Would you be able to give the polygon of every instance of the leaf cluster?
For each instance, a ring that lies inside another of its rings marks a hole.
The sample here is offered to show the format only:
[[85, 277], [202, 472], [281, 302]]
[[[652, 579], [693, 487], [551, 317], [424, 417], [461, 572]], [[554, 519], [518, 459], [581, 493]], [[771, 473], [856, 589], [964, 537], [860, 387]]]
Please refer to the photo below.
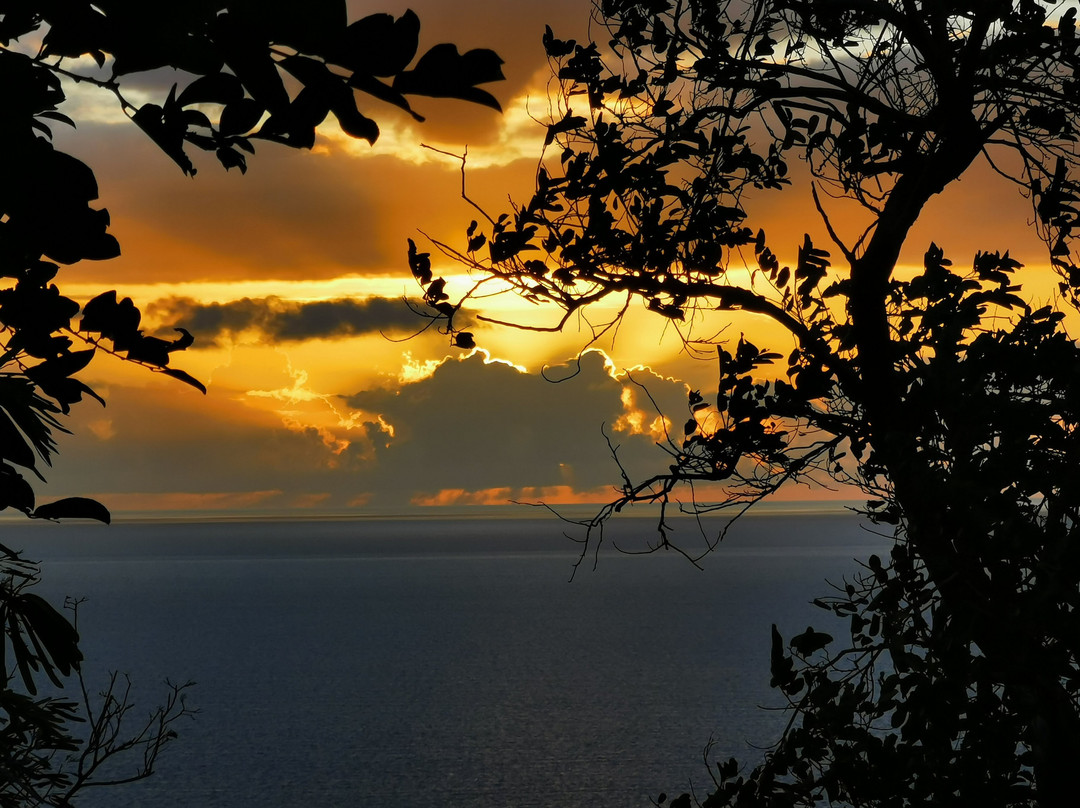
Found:
[[[615, 331], [632, 302], [667, 319], [691, 352], [719, 362], [717, 397], [691, 390], [682, 432], [661, 442], [668, 468], [640, 481], [623, 470], [619, 496], [583, 525], [582, 556], [600, 544], [607, 519], [633, 505], [658, 505], [658, 539], [649, 549], [674, 549], [666, 509], [724, 517], [706, 553], [745, 510], [793, 481], [852, 486], [867, 498], [860, 512], [896, 540], [889, 562], [874, 557], [825, 607], [851, 624], [845, 644], [811, 628], [787, 643], [773, 635], [773, 682], [791, 709], [791, 724], [760, 766], [721, 765], [709, 805], [1072, 805], [1073, 766], [1080, 755], [1080, 603], [1078, 435], [1080, 351], [1065, 329], [1063, 305], [1079, 305], [1080, 273], [1072, 254], [1080, 218], [1076, 142], [1080, 121], [1076, 10], [1037, 0], [915, 3], [896, 0], [647, 0], [602, 0], [595, 22], [610, 38], [599, 45], [543, 37], [559, 89], [533, 196], [512, 211], [469, 226], [466, 249], [435, 245], [474, 273], [476, 284], [458, 301], [439, 301], [447, 313], [486, 293], [489, 282], [557, 312], [554, 330], [602, 299], [624, 300], [611, 320], [593, 327], [593, 338]], [[1007, 253], [977, 252], [967, 270], [957, 270], [934, 243], [925, 251], [922, 271], [907, 279], [896, 272], [910, 232], [928, 201], [959, 178], [980, 159], [1032, 201], [1033, 219], [1061, 281], [1061, 300], [1036, 308], [1023, 295], [1020, 264]], [[789, 267], [749, 225], [751, 201], [787, 187], [793, 159], [809, 169], [813, 202], [832, 243], [827, 251], [807, 236]], [[762, 316], [789, 332], [788, 360], [741, 337], [732, 347], [713, 323], [733, 309]], [[835, 199], [854, 202], [868, 226], [842, 233], [829, 215]]]
[[786, 644], [773, 626], [771, 660], [773, 682], [788, 702], [792, 717], [781, 739], [752, 770], [744, 771], [733, 759], [714, 766], [715, 791], [701, 804], [712, 807], [742, 805], [808, 806], [821, 804], [903, 806], [950, 802], [958, 793], [991, 806], [1028, 806], [1036, 800], [1031, 749], [1018, 748], [1014, 739], [1023, 735], [1022, 723], [992, 667], [980, 653], [972, 654], [964, 625], [951, 618], [921, 563], [905, 542], [899, 541], [887, 561], [872, 555], [859, 574], [837, 587], [837, 594], [814, 602], [848, 625], [848, 634], [841, 640], [809, 628]]
[[[730, 289], [729, 267], [741, 268], [756, 237], [747, 222], [750, 195], [789, 187], [789, 160], [806, 163], [824, 191], [856, 200], [876, 219], [892, 196], [905, 230], [927, 197], [941, 190], [980, 155], [1032, 199], [1035, 218], [1052, 249], [1054, 264], [1064, 278], [1079, 278], [1067, 246], [1077, 222], [1074, 141], [1080, 112], [1075, 85], [1080, 53], [1071, 9], [1052, 20], [1053, 4], [1030, 0], [1017, 4], [977, 3], [970, 8], [936, 4], [922, 15], [893, 0], [820, 4], [788, 0], [736, 3], [701, 0], [639, 3], [617, 0], [600, 4], [597, 23], [611, 33], [606, 46], [558, 39], [549, 27], [543, 39], [559, 89], [532, 198], [503, 219], [488, 219], [500, 232], [469, 231], [467, 251], [437, 244], [443, 252], [534, 302], [573, 312], [611, 295], [631, 295], [676, 324], [689, 322], [712, 301], [722, 307], [768, 309], [769, 295]], [[853, 242], [838, 244], [847, 260], [864, 253], [874, 225]], [[817, 270], [799, 257], [804, 272]]]
[[[40, 32], [42, 47], [35, 56], [5, 50], [10, 70], [35, 74], [39, 97], [33, 99], [27, 81], [17, 85], [22, 105], [34, 108], [34, 116], [71, 122], [54, 108], [63, 93], [55, 77], [62, 75], [97, 85], [113, 93], [134, 122], [188, 175], [197, 173], [186, 147], [212, 152], [225, 168], [245, 170], [256, 139], [304, 148], [314, 145], [315, 129], [332, 113], [344, 133], [373, 143], [379, 136], [378, 123], [359, 109], [359, 96], [393, 105], [422, 120], [410, 105], [407, 95], [457, 98], [499, 109], [496, 98], [476, 85], [501, 79], [501, 59], [492, 51], [480, 48], [463, 54], [452, 44], [439, 44], [418, 56], [420, 20], [411, 10], [396, 18], [383, 12], [349, 22], [344, 0], [319, 0], [300, 8], [290, 2], [189, 2], [161, 11], [130, 0], [109, 0], [92, 5], [19, 2], [5, 17], [5, 39], [16, 40]], [[131, 75], [170, 67], [191, 78], [182, 89], [176, 83], [163, 100], [134, 106], [124, 92]], [[98, 71], [74, 71], [62, 66], [64, 59], [93, 58]], [[53, 101], [50, 107], [41, 105], [46, 93]], [[41, 120], [30, 125], [48, 131]]]
[[[842, 350], [832, 355], [834, 371], [826, 388], [808, 390], [798, 383], [754, 381], [759, 351], [742, 340], [734, 356], [725, 354], [720, 390], [735, 394], [714, 410], [698, 392], [690, 392], [686, 445], [731, 449], [732, 429], [704, 428], [703, 412], [729, 425], [736, 414], [787, 425], [772, 434], [843, 437], [817, 464], [819, 471], [879, 494], [862, 511], [875, 523], [889, 527], [895, 540], [888, 561], [872, 555], [858, 574], [815, 603], [848, 625], [844, 642], [811, 627], [786, 643], [774, 626], [771, 649], [772, 684], [783, 695], [791, 721], [761, 762], [747, 771], [731, 759], [713, 768], [714, 788], [703, 806], [921, 805], [949, 802], [956, 793], [981, 805], [1022, 806], [1045, 804], [1058, 787], [1050, 766], [1080, 702], [1080, 649], [1075, 642], [1080, 601], [1080, 567], [1074, 554], [1080, 491], [1076, 469], [1080, 352], [1062, 328], [1062, 312], [1027, 307], [1012, 276], [1020, 265], [1006, 255], [979, 254], [966, 274], [955, 273], [939, 248], [931, 245], [922, 274], [891, 286], [889, 302], [896, 368], [906, 391], [897, 415], [913, 433], [920, 470], [952, 510], [944, 519], [955, 585], [979, 587], [960, 598], [933, 572], [943, 559], [923, 551], [911, 538], [924, 529], [899, 503], [863, 409], [844, 391], [846, 379], [856, 378]], [[688, 458], [671, 468], [671, 477], [730, 481], [736, 457], [721, 472]], [[845, 327], [819, 308], [814, 324], [834, 351], [842, 344]], [[762, 467], [770, 436], [757, 436], [742, 457]], [[789, 360], [789, 379], [814, 364], [812, 357], [797, 350]], [[790, 474], [790, 447], [772, 459], [774, 479]], [[840, 283], [822, 293], [843, 297], [851, 285]], [[657, 490], [653, 487], [627, 493], [644, 500]], [[1033, 723], [1032, 712], [1051, 717]]]

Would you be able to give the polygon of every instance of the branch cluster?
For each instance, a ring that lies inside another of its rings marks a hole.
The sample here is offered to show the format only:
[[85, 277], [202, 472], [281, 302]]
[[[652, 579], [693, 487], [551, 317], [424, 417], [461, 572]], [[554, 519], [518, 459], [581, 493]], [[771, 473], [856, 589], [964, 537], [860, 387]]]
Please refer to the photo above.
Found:
[[[665, 440], [666, 469], [640, 482], [624, 477], [618, 497], [584, 522], [583, 557], [600, 543], [607, 520], [633, 504], [659, 506], [657, 549], [674, 547], [666, 517], [671, 508], [729, 523], [792, 480], [851, 485], [867, 497], [859, 512], [895, 539], [889, 560], [873, 557], [823, 606], [851, 626], [846, 643], [811, 628], [785, 643], [777, 631], [772, 641], [773, 683], [789, 704], [791, 723], [761, 764], [744, 771], [733, 761], [719, 766], [709, 806], [1071, 805], [1074, 762], [1080, 758], [1080, 598], [1078, 434], [1080, 423], [1080, 350], [1065, 331], [1063, 306], [1080, 302], [1080, 271], [1072, 258], [1080, 195], [1076, 142], [1080, 121], [1076, 9], [1036, 0], [949, 2], [906, 0], [649, 0], [601, 0], [596, 16], [609, 41], [583, 44], [545, 35], [557, 99], [532, 198], [507, 213], [470, 224], [465, 248], [435, 245], [474, 273], [475, 285], [460, 300], [445, 299], [444, 282], [410, 260], [421, 287], [438, 290], [447, 332], [456, 335], [452, 314], [493, 284], [560, 312], [554, 324], [610, 296], [624, 301], [602, 331], [612, 331], [632, 300], [672, 322], [688, 343], [719, 359], [717, 396], [690, 391], [684, 431]], [[925, 250], [923, 271], [911, 280], [896, 277], [898, 259], [925, 204], [983, 158], [1032, 199], [1034, 219], [1061, 280], [1061, 302], [1035, 309], [1021, 295], [1022, 266], [1007, 254], [979, 253], [959, 272], [934, 243]], [[761, 232], [748, 227], [750, 202], [787, 187], [791, 159], [809, 166], [814, 204], [843, 263], [806, 237], [793, 267], [782, 266]], [[770, 319], [792, 336], [785, 370], [766, 372], [785, 357], [741, 339], [732, 347], [716, 337], [693, 340], [692, 329], [711, 311], [743, 310]], [[863, 232], [845, 233], [827, 215], [832, 196], [855, 201], [871, 223]], [[709, 551], [725, 536], [723, 527], [705, 537]], [[698, 496], [706, 483], [721, 495]]]

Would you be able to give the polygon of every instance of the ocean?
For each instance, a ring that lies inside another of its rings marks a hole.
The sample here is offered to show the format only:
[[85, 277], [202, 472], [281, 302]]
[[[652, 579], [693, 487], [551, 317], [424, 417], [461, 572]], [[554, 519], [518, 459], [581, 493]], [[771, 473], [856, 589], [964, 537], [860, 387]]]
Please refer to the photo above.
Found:
[[[769, 627], [774, 622], [788, 638], [811, 624], [828, 631], [830, 617], [809, 603], [856, 570], [856, 562], [887, 545], [850, 515], [747, 516], [699, 569], [677, 554], [625, 555], [606, 548], [569, 580], [578, 551], [555, 519], [242, 521], [74, 525], [4, 524], [2, 542], [44, 562], [40, 593], [57, 602], [67, 595], [85, 598], [78, 616], [88, 680], [99, 687], [111, 669], [130, 675], [137, 704], [131, 726], [164, 696], [163, 680], [196, 682], [189, 699], [200, 713], [177, 727], [180, 737], [164, 751], [153, 777], [139, 783], [87, 792], [85, 808], [294, 808], [318, 806], [647, 806], [660, 792], [707, 791], [709, 776], [702, 752], [710, 742], [712, 760], [756, 761], [786, 718], [768, 685]], [[649, 520], [624, 519], [616, 527], [623, 547], [637, 548], [654, 537]], [[676, 529], [692, 543], [690, 524]]]

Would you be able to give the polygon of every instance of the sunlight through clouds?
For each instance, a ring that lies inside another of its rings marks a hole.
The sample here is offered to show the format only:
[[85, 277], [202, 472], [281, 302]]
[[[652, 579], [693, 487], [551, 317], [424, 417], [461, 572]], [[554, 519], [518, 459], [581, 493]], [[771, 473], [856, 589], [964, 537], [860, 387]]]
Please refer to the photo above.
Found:
[[402, 366], [397, 378], [397, 382], [403, 385], [417, 382], [430, 377], [446, 359], [434, 359], [420, 360], [414, 357], [411, 351], [405, 351], [402, 355]]
[[342, 153], [359, 160], [388, 157], [418, 166], [435, 165], [454, 171], [461, 170], [460, 160], [439, 152], [447, 152], [451, 155], [467, 155], [466, 168], [478, 170], [505, 166], [519, 160], [538, 160], [545, 132], [549, 103], [542, 93], [532, 93], [516, 97], [504, 106], [504, 114], [496, 120], [495, 130], [488, 135], [489, 141], [478, 145], [442, 140], [426, 131], [423, 125], [402, 116], [380, 122], [380, 136], [374, 144], [356, 140], [344, 133], [333, 119], [328, 119], [319, 129], [320, 140], [314, 150], [326, 154]]
[[667, 440], [671, 432], [672, 422], [668, 417], [654, 411], [650, 414], [637, 406], [635, 390], [630, 385], [624, 385], [621, 392], [621, 399], [623, 406], [623, 412], [613, 424], [614, 430], [633, 435], [646, 435], [656, 442], [663, 442]]
[[[87, 402], [57, 479], [108, 469], [121, 503], [147, 507], [151, 497], [176, 508], [319, 507], [491, 504], [513, 499], [585, 503], [607, 501], [619, 477], [606, 441], [622, 445], [626, 463], [652, 469], [668, 461], [655, 445], [681, 440], [689, 389], [716, 390], [716, 349], [702, 362], [690, 356], [694, 337], [717, 337], [729, 350], [740, 337], [787, 356], [792, 336], [748, 311], [718, 311], [705, 303], [681, 324], [660, 319], [635, 302], [618, 328], [598, 335], [621, 307], [614, 297], [577, 311], [558, 335], [496, 326], [479, 318], [550, 328], [563, 314], [556, 306], [534, 305], [495, 280], [458, 312], [455, 324], [468, 323], [479, 349], [459, 351], [435, 328], [406, 341], [430, 322], [407, 308], [422, 292], [409, 272], [405, 239], [414, 238], [454, 296], [465, 294], [479, 279], [432, 245], [434, 239], [464, 251], [466, 226], [480, 215], [460, 198], [463, 154], [469, 195], [496, 216], [529, 199], [545, 149], [546, 123], [567, 113], [589, 115], [585, 96], [562, 96], [540, 40], [547, 22], [561, 38], [587, 41], [590, 3], [579, 0], [489, 0], [481, 12], [436, 0], [392, 0], [392, 14], [415, 4], [423, 22], [424, 49], [441, 36], [467, 47], [498, 46], [507, 80], [487, 86], [502, 103], [503, 113], [448, 99], [409, 96], [424, 122], [360, 93], [360, 108], [377, 118], [381, 133], [374, 146], [343, 134], [333, 114], [320, 126], [312, 155], [260, 140], [246, 176], [222, 170], [210, 154], [192, 154], [200, 173], [191, 181], [140, 131], [109, 91], [65, 79], [63, 112], [79, 122], [78, 130], [55, 124], [56, 143], [93, 167], [101, 194], [92, 207], [108, 210], [124, 254], [115, 260], [66, 266], [62, 291], [81, 304], [111, 287], [143, 309], [142, 329], [172, 339], [174, 326], [189, 327], [197, 342], [173, 363], [209, 386], [207, 397], [170, 386], [167, 379], [102, 355], [87, 370], [87, 380], [110, 400], [106, 415]], [[1030, 233], [1031, 202], [989, 192], [990, 172], [975, 167], [961, 183], [928, 202], [896, 277], [915, 275], [927, 244], [934, 239], [958, 266], [969, 266], [975, 249], [1006, 250], [1029, 265], [1025, 290], [1044, 302], [1055, 294], [1056, 280]], [[793, 167], [785, 194], [747, 193], [747, 226], [764, 229], [781, 263], [794, 266], [805, 233], [830, 248], [809, 198], [809, 177]], [[192, 76], [158, 70], [124, 78], [124, 94], [133, 105], [162, 104], [174, 82], [182, 88]], [[751, 251], [726, 253], [728, 283], [767, 292]], [[836, 200], [825, 200], [839, 232], [862, 230], [859, 217]], [[646, 111], [634, 99], [608, 102], [616, 111]], [[106, 76], [86, 57], [64, 66]], [[163, 476], [147, 458], [176, 458]], [[372, 13], [371, 5], [352, 1], [351, 17]], [[787, 370], [782, 359], [762, 372], [779, 377]], [[203, 111], [217, 121], [221, 106], [206, 105]], [[545, 156], [558, 162], [558, 143]]]
[[288, 388], [281, 388], [273, 390], [251, 390], [245, 391], [245, 395], [258, 398], [268, 398], [290, 404], [326, 399], [325, 395], [310, 390], [305, 387], [308, 381], [308, 372], [302, 369], [294, 370], [290, 362], [289, 369], [294, 384]]

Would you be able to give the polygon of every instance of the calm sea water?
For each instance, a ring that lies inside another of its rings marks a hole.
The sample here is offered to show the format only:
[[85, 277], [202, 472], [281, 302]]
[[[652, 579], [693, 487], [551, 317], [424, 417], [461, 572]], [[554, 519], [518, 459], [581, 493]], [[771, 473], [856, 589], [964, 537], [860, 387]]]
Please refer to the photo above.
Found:
[[[130, 673], [141, 707], [155, 704], [165, 678], [198, 682], [190, 699], [201, 711], [166, 752], [150, 781], [99, 792], [83, 805], [176, 808], [283, 808], [321, 806], [647, 806], [649, 796], [707, 784], [702, 748], [712, 739], [714, 758], [755, 760], [782, 722], [783, 714], [758, 707], [779, 702], [768, 686], [769, 624], [777, 622], [787, 637], [828, 617], [809, 603], [883, 544], [850, 517], [761, 516], [745, 519], [700, 571], [675, 555], [628, 556], [608, 553], [567, 582], [576, 551], [554, 520], [367, 521], [5, 526], [3, 540], [44, 561], [43, 595], [86, 597], [79, 621], [91, 679], [113, 669]], [[647, 521], [625, 520], [619, 528], [625, 545], [650, 534]]]

